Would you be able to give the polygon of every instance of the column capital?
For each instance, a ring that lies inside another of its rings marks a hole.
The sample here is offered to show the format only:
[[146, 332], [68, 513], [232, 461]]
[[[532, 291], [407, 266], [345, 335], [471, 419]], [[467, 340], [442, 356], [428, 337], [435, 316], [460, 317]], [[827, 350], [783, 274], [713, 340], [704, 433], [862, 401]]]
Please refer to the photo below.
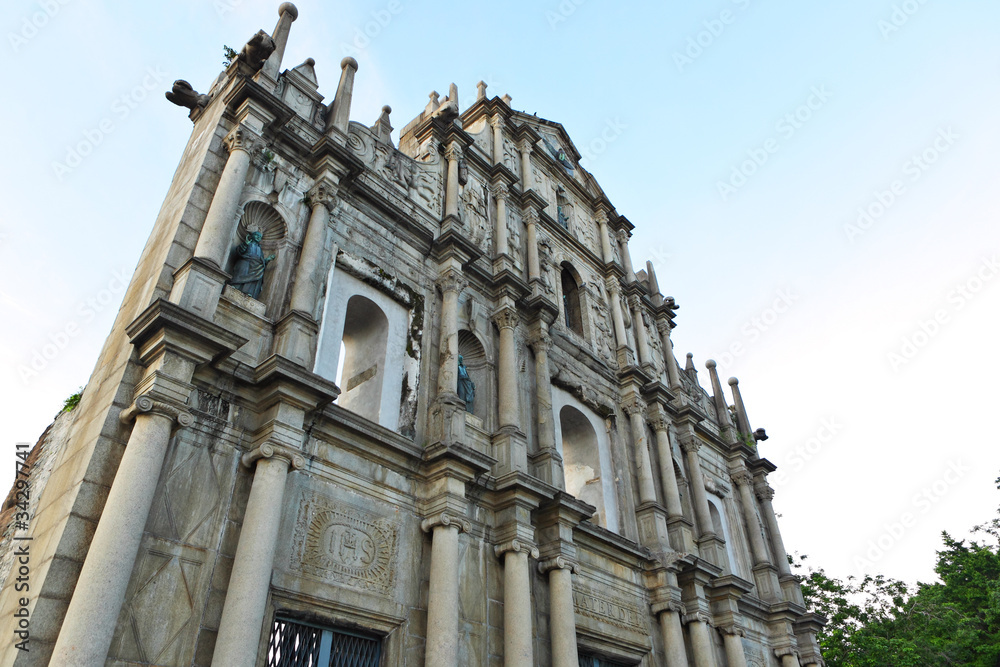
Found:
[[687, 435], [689, 436], [682, 436], [680, 440], [680, 446], [683, 452], [688, 453], [697, 453], [700, 449], [702, 445], [701, 441], [695, 436]]
[[467, 519], [456, 517], [447, 512], [442, 512], [426, 518], [420, 524], [421, 529], [425, 532], [430, 532], [436, 527], [440, 525], [445, 527], [454, 526], [461, 532], [467, 532], [471, 531], [471, 524]]
[[700, 611], [691, 613], [684, 611], [681, 614], [682, 623], [686, 625], [692, 622], [701, 622], [711, 627], [714, 627], [712, 617], [707, 613]]
[[523, 210], [522, 214], [525, 224], [538, 224], [540, 218], [538, 212], [533, 206], [529, 206]]
[[540, 573], [545, 574], [554, 569], [565, 569], [570, 571], [570, 573], [578, 573], [579, 567], [577, 563], [561, 556], [557, 556], [543, 561], [540, 561], [537, 566]]
[[536, 559], [540, 556], [538, 548], [531, 544], [517, 539], [514, 539], [494, 546], [494, 553], [499, 558], [508, 552], [521, 553], [525, 553], [530, 557]]
[[762, 481], [755, 484], [753, 488], [758, 500], [769, 502], [773, 500], [775, 493], [773, 488], [765, 481]]
[[746, 633], [745, 629], [736, 623], [733, 623], [716, 628], [724, 635], [729, 635], [741, 637], [745, 637]]
[[638, 397], [635, 397], [621, 404], [622, 410], [630, 417], [636, 414], [640, 415], [644, 420], [647, 412], [647, 404]]
[[610, 294], [617, 295], [620, 291], [620, 283], [618, 278], [614, 276], [610, 276], [605, 279], [605, 284]]
[[237, 150], [241, 150], [249, 154], [263, 146], [263, 139], [255, 131], [244, 125], [237, 125], [225, 138], [223, 142], [226, 149], [231, 153]]
[[667, 612], [676, 613], [683, 617], [685, 613], [685, 607], [682, 603], [675, 600], [667, 600], [651, 604], [651, 609], [654, 614], [658, 614]]
[[492, 316], [493, 321], [497, 325], [499, 329], [514, 329], [519, 322], [520, 318], [515, 308], [510, 306], [503, 306], [495, 311]]
[[661, 414], [654, 414], [649, 422], [654, 431], [658, 433], [660, 432], [669, 433], [670, 420], [665, 416]]
[[502, 115], [498, 114], [490, 117], [489, 123], [493, 129], [501, 129], [504, 125], [504, 119]]
[[490, 193], [497, 199], [506, 201], [509, 195], [509, 187], [506, 182], [501, 180], [494, 183], [490, 186]]
[[619, 243], [621, 243], [626, 246], [630, 238], [630, 234], [624, 229], [618, 229], [614, 234]]
[[319, 206], [324, 206], [331, 214], [339, 204], [339, 199], [338, 194], [339, 188], [337, 184], [327, 179], [323, 179], [318, 182], [308, 191], [307, 196], [310, 206], [314, 209]]
[[628, 297], [628, 301], [629, 305], [632, 309], [640, 312], [641, 314], [642, 309], [642, 305], [640, 297], [636, 294], [633, 294]]
[[753, 479], [751, 474], [745, 470], [740, 470], [733, 474], [730, 477], [734, 484], [738, 486], [746, 486], [752, 488], [753, 486]]
[[663, 318], [656, 321], [656, 326], [657, 330], [660, 335], [665, 337], [669, 337], [673, 328], [667, 319]]
[[263, 459], [276, 459], [286, 461], [290, 468], [294, 470], [305, 468], [305, 459], [300, 452], [278, 444], [267, 442], [241, 456], [241, 462], [244, 466], [249, 468], [253, 467], [255, 463]]
[[436, 284], [444, 293], [451, 292], [455, 292], [459, 293], [467, 287], [469, 283], [461, 271], [454, 268], [448, 268], [441, 272], [438, 277]]
[[547, 353], [552, 350], [553, 341], [550, 335], [546, 333], [547, 334], [537, 334], [529, 338], [528, 343], [530, 347], [534, 350], [536, 354], [542, 352]]
[[518, 143], [518, 147], [521, 152], [525, 152], [529, 153], [533, 150], [534, 142], [528, 138], [521, 138]]
[[799, 652], [797, 648], [790, 646], [775, 648], [773, 651], [775, 656], [780, 659], [785, 656], [793, 656], [797, 659], [799, 656]]
[[598, 209], [594, 215], [595, 221], [600, 225], [606, 225], [609, 221], [607, 213], [604, 209]]
[[464, 152], [461, 144], [455, 141], [453, 141], [446, 146], [444, 154], [447, 161], [460, 160], [464, 157]]
[[149, 394], [144, 394], [137, 397], [132, 405], [121, 413], [119, 418], [122, 423], [128, 423], [134, 420], [139, 414], [159, 414], [177, 422], [180, 427], [188, 427], [194, 423], [194, 416], [185, 410], [166, 401], [158, 400]]

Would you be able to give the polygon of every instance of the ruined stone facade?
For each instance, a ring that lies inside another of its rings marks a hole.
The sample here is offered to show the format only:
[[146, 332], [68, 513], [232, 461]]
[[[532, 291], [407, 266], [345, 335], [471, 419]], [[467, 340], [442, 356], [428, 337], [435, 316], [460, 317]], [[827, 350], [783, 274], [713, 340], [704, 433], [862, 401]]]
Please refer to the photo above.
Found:
[[[814, 667], [823, 663], [814, 637], [822, 619], [807, 613], [779, 534], [766, 477], [775, 467], [761, 457], [734, 379], [730, 407], [712, 362], [708, 363], [711, 393], [702, 390], [691, 360], [680, 369], [670, 342], [677, 304], [660, 293], [651, 265], [635, 272], [627, 245], [633, 227], [585, 170], [563, 126], [512, 109], [510, 98], [489, 97], [482, 83], [472, 106], [460, 110], [455, 86], [404, 127], [394, 146], [388, 106], [372, 126], [348, 119], [357, 62], [345, 58], [334, 100], [325, 106], [312, 60], [281, 72], [281, 57], [297, 10], [285, 2], [273, 34], [258, 33], [204, 95], [179, 81], [167, 98], [189, 109], [194, 127], [115, 324], [77, 409], [52, 432], [31, 478], [31, 652], [4, 645], [4, 665], [325, 665], [330, 655], [357, 655], [358, 664], [412, 667], [634, 665], [717, 667]], [[234, 248], [255, 230], [268, 262], [258, 299], [230, 287]], [[12, 637], [20, 594], [7, 575], [0, 597], [1, 636]], [[476, 389], [474, 402], [458, 398], [459, 354]]]

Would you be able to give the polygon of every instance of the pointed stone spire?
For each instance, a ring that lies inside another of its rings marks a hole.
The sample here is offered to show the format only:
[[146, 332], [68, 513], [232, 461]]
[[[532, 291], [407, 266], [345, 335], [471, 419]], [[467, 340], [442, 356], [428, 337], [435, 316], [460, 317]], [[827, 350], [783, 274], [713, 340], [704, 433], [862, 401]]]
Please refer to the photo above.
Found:
[[487, 84], [481, 80], [477, 85], [477, 101], [488, 99], [487, 98], [486, 92], [487, 88]]
[[292, 69], [300, 74], [301, 74], [303, 78], [313, 85], [314, 89], [318, 88], [318, 80], [315, 71], [315, 60], [310, 57], [305, 60], [302, 64]]
[[658, 307], [663, 304], [663, 296], [660, 292], [658, 282], [652, 262], [647, 259], [646, 266], [646, 272], [648, 277], [651, 299], [654, 305]]
[[698, 383], [697, 374], [697, 370], [694, 364], [693, 359], [693, 353], [688, 352], [686, 356], [685, 372], [693, 382], [697, 385]]
[[391, 135], [393, 128], [390, 122], [391, 107], [388, 105], [382, 106], [382, 113], [374, 125], [370, 128], [375, 135], [379, 142], [392, 146]]
[[272, 36], [276, 48], [268, 58], [261, 70], [261, 74], [276, 82], [279, 72], [291, 25], [298, 18], [298, 11], [294, 4], [285, 1], [278, 8], [279, 18]]
[[727, 381], [731, 387], [736, 410], [737, 424], [739, 431], [744, 437], [752, 435], [752, 431], [738, 385], [738, 378], [732, 377]]
[[710, 359], [706, 361], [706, 366], [709, 370], [715, 408], [718, 415], [718, 421], [724, 437], [727, 435], [727, 431], [731, 430], [732, 425], [729, 414], [728, 408], [719, 377], [717, 371], [717, 365], [714, 360]]
[[341, 62], [342, 72], [336, 94], [328, 118], [326, 132], [329, 135], [334, 127], [345, 135], [348, 133], [349, 118], [355, 74], [358, 68], [358, 62], [353, 57], [345, 57]]

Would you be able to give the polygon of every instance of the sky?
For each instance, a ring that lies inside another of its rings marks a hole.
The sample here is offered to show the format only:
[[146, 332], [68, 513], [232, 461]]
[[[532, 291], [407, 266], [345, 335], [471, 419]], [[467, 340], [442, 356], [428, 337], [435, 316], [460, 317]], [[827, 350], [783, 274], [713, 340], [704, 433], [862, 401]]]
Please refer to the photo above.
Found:
[[[630, 253], [637, 268], [652, 260], [663, 292], [681, 304], [673, 337], [680, 361], [689, 351], [707, 387], [706, 359], [716, 358], [723, 380], [736, 375], [753, 425], [768, 430], [759, 452], [780, 467], [770, 478], [786, 547], [838, 577], [880, 573], [909, 581], [930, 581], [942, 530], [960, 538], [996, 514], [998, 503], [997, 381], [1000, 377], [1000, 161], [1000, 5], [986, 0], [846, 0], [830, 4], [749, 0], [637, 3], [586, 0], [441, 3], [371, 0], [353, 2], [301, 0], [282, 68], [315, 58], [321, 93], [331, 100], [345, 54], [359, 60], [351, 118], [372, 125], [388, 103], [398, 129], [424, 109], [429, 92], [457, 83], [463, 110], [474, 100], [477, 81], [487, 82], [489, 96], [511, 94], [513, 107], [563, 124], [611, 201], [635, 226]], [[7, 0], [0, 25], [7, 155], [0, 163], [0, 313], [0, 405], [0, 486], [13, 479], [15, 444], [35, 441], [67, 398], [87, 382], [192, 128], [185, 111], [162, 97], [177, 78], [205, 92], [222, 67], [223, 44], [238, 49], [257, 29], [273, 30], [278, 3], [253, 0], [174, 0], [169, 3], [99, 2], [95, 0]]]

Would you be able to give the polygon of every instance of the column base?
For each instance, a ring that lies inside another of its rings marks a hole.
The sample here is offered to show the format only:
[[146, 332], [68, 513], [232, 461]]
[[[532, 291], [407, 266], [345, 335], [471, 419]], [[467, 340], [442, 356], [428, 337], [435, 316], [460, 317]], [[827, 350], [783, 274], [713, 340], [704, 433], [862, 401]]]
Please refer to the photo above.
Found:
[[644, 503], [637, 508], [636, 513], [640, 544], [656, 552], [667, 552], [672, 551], [667, 523], [667, 517], [665, 509], [654, 503]]
[[296, 363], [308, 370], [312, 371], [315, 355], [316, 337], [319, 330], [319, 325], [313, 318], [299, 311], [289, 311], [277, 324], [276, 331], [275, 352], [279, 355]]
[[231, 276], [212, 262], [198, 257], [193, 257], [174, 273], [174, 283], [168, 300], [209, 321], [213, 321], [224, 286]]
[[705, 533], [697, 540], [698, 550], [701, 557], [708, 562], [721, 568], [727, 573], [731, 571], [731, 567], [725, 545], [725, 541], [714, 533]]
[[557, 449], [553, 447], [544, 449], [537, 453], [528, 455], [529, 461], [533, 474], [544, 482], [561, 490], [565, 490], [565, 480], [563, 464], [563, 460]]
[[623, 345], [618, 347], [616, 355], [619, 368], [624, 368], [635, 365], [633, 353], [628, 346]]
[[431, 408], [429, 429], [430, 439], [430, 444], [441, 444], [447, 446], [466, 443], [465, 429], [466, 419], [465, 401], [460, 398], [456, 393], [445, 393], [438, 396]]
[[494, 473], [499, 477], [511, 472], [528, 472], [527, 436], [514, 426], [504, 426], [493, 437], [494, 456], [498, 461]]
[[780, 587], [783, 593], [785, 600], [805, 607], [805, 602], [801, 590], [799, 577], [795, 575], [790, 574], [779, 576]]
[[760, 563], [753, 567], [754, 578], [757, 589], [758, 597], [769, 602], [777, 602], [783, 600], [782, 587], [778, 579], [777, 569], [769, 563]]
[[681, 515], [680, 516], [668, 517], [666, 521], [671, 546], [677, 551], [684, 553], [697, 553], [698, 547], [694, 538], [693, 527], [693, 523]]

